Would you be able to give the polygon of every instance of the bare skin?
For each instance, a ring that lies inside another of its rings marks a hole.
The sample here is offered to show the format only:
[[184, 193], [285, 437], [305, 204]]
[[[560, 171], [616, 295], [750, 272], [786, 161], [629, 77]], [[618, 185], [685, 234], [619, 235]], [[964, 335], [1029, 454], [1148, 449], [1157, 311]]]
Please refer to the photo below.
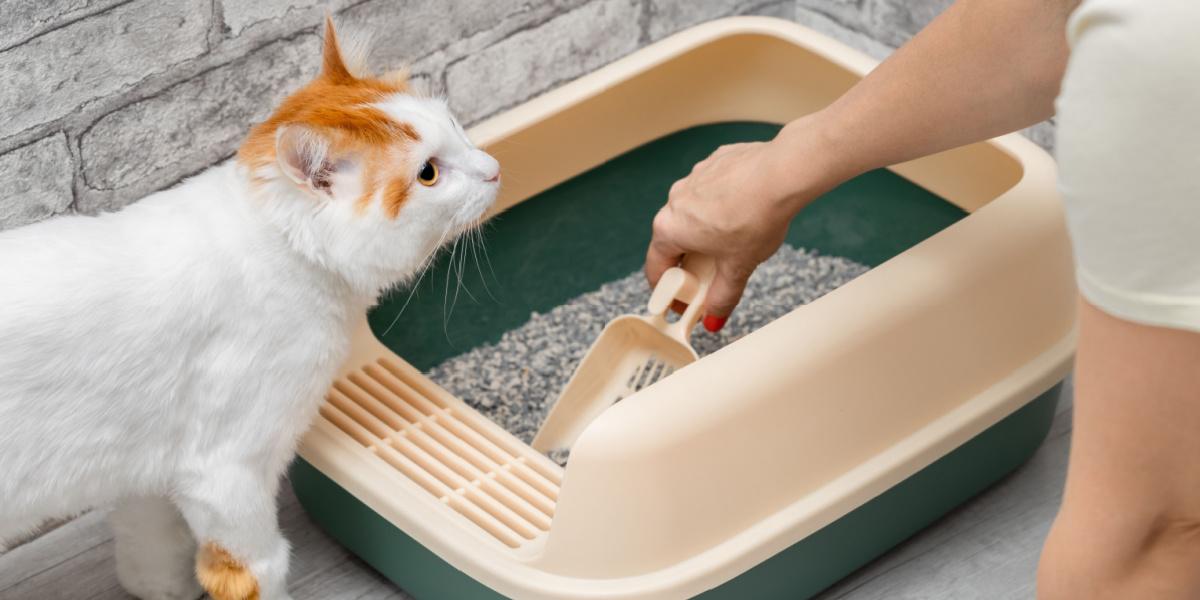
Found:
[[719, 271], [706, 301], [706, 314], [726, 317], [737, 304], [748, 275], [781, 245], [788, 220], [816, 197], [855, 175], [1015, 130], [1051, 116], [1068, 54], [1064, 30], [1074, 0], [970, 0], [956, 3], [861, 82], [826, 109], [790, 123], [771, 142], [729, 145], [718, 149], [671, 188], [668, 203], [655, 219], [653, 240], [646, 260], [646, 275], [652, 284], [687, 251], [708, 253], [716, 259]]
[[1145, 326], [1118, 319], [1083, 301], [1080, 312], [1080, 335], [1076, 366], [1076, 397], [1072, 445], [1063, 504], [1044, 548], [1039, 571], [1039, 596], [1046, 598], [1096, 598], [1195, 599], [1200, 593], [1200, 334], [1175, 329]]
[[[645, 273], [651, 284], [690, 251], [715, 256], [719, 272], [706, 300], [706, 328], [718, 330], [740, 299], [747, 278], [783, 241], [788, 222], [816, 197], [857, 174], [1020, 129], [1051, 116], [1067, 60], [1066, 21], [1079, 0], [959, 0], [854, 88], [825, 109], [788, 124], [773, 141], [721, 147], [671, 188], [667, 203], [655, 218]], [[1200, 598], [1200, 366], [1200, 333], [1141, 325], [1118, 319], [1082, 301], [1076, 375], [1075, 430], [1063, 505], [1045, 546], [1039, 570], [1039, 597], [1051, 600], [1070, 598]]]

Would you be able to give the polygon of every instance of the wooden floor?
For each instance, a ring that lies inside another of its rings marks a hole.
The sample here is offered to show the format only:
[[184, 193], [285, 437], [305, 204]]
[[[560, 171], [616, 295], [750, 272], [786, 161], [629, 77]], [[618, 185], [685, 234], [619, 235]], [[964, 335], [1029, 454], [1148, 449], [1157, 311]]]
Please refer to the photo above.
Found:
[[[1060, 501], [1070, 435], [1071, 391], [1069, 385], [1047, 441], [1029, 463], [977, 498], [820, 595], [821, 600], [928, 599], [1025, 599], [1034, 597], [1034, 577], [1038, 553]], [[102, 512], [96, 510], [0, 556], [0, 600], [127, 599], [114, 575], [111, 540]], [[408, 597], [317, 529], [299, 506], [287, 485], [281, 497], [280, 522], [295, 550], [289, 586], [295, 599], [400, 599]]]

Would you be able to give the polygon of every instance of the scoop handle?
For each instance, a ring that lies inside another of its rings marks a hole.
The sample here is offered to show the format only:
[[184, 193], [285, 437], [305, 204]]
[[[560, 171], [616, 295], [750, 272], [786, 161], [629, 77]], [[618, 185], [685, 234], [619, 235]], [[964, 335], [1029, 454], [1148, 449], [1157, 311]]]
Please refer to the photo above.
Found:
[[[703, 303], [716, 272], [715, 259], [701, 254], [689, 254], [684, 257], [681, 266], [668, 269], [660, 279], [647, 303], [655, 325], [672, 336], [687, 342], [691, 331], [703, 315]], [[687, 304], [687, 308], [678, 320], [673, 323], [667, 322], [665, 316], [674, 300], [678, 300]]]

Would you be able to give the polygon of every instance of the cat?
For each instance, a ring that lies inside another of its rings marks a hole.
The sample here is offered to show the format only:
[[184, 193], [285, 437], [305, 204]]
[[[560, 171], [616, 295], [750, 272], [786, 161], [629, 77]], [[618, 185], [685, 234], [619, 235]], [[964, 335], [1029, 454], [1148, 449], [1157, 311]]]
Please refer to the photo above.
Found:
[[500, 176], [499, 162], [472, 144], [442, 101], [410, 94], [403, 72], [374, 77], [362, 74], [362, 58], [344, 50], [327, 18], [320, 75], [284, 101], [267, 121], [253, 127], [234, 158], [114, 213], [97, 216], [66, 216], [0, 233], [0, 545], [47, 519], [111, 504], [118, 579], [131, 594], [146, 599], [192, 599], [206, 591], [215, 599], [285, 599], [289, 547], [278, 528], [274, 502], [280, 478], [348, 349], [351, 325], [385, 289], [411, 279], [443, 244], [477, 225], [496, 200]]

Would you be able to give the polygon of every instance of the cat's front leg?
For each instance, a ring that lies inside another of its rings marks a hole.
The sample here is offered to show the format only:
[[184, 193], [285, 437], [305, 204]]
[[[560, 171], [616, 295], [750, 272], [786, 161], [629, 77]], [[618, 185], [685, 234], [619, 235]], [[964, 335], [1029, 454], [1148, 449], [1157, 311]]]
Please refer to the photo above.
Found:
[[176, 500], [199, 545], [196, 561], [196, 575], [201, 585], [214, 600], [289, 600], [286, 585], [290, 548], [278, 529], [275, 500], [278, 480], [266, 480], [251, 467], [233, 466], [206, 473], [200, 480], [192, 482]]
[[139, 497], [120, 501], [108, 517], [115, 539], [116, 572], [122, 587], [132, 595], [142, 600], [195, 600], [205, 593], [197, 581], [194, 571], [196, 544], [188, 526], [177, 509], [168, 499], [161, 497]]

